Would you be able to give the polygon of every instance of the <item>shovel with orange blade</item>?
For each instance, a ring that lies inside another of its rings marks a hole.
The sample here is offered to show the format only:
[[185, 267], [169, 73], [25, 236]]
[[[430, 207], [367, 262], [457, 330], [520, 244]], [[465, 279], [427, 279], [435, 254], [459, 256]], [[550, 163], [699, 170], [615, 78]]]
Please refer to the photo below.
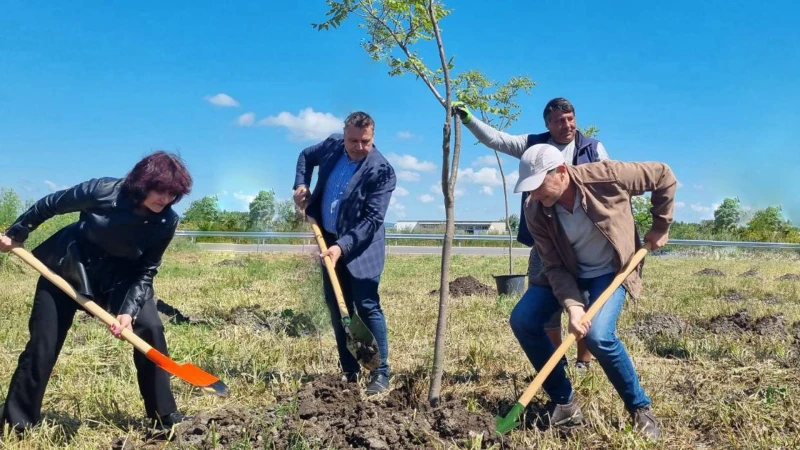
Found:
[[[228, 396], [228, 387], [218, 378], [189, 363], [179, 364], [154, 348], [126, 327], [120, 335], [159, 367], [169, 373], [207, 392], [223, 396]], [[119, 325], [118, 321], [110, 314], [96, 303], [78, 293], [61, 277], [53, 272], [33, 255], [22, 247], [17, 247], [10, 250], [16, 255], [72, 298], [86, 310], [109, 326], [113, 324]]]

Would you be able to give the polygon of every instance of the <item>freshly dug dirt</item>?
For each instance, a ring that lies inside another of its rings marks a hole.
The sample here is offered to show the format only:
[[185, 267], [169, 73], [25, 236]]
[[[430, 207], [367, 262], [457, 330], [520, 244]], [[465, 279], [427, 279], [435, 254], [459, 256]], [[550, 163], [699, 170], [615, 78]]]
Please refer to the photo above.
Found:
[[800, 275], [796, 274], [787, 273], [777, 278], [778, 281], [800, 281]]
[[716, 316], [711, 319], [705, 324], [705, 328], [715, 334], [738, 334], [746, 332], [750, 332], [762, 335], [774, 335], [787, 333], [787, 324], [783, 315], [779, 314], [775, 316], [767, 316], [756, 319], [751, 318], [749, 314], [746, 310], [740, 310], [730, 315], [724, 315]]
[[291, 309], [286, 309], [280, 312], [274, 311], [265, 311], [259, 306], [241, 306], [235, 308], [228, 313], [224, 315], [225, 320], [233, 324], [255, 329], [270, 330], [277, 332], [284, 331], [288, 337], [297, 337], [310, 335], [317, 330], [312, 320], [305, 313], [297, 313]]
[[722, 277], [726, 276], [724, 273], [719, 270], [711, 268], [706, 268], [702, 270], [695, 273], [696, 276], [711, 276]]
[[[179, 447], [204, 449], [223, 448], [287, 449], [302, 448], [417, 449], [462, 447], [469, 448], [470, 437], [483, 434], [481, 448], [508, 448], [506, 438], [494, 433], [494, 420], [490, 413], [471, 413], [459, 402], [448, 401], [436, 408], [429, 407], [426, 402], [413, 394], [410, 386], [401, 386], [379, 399], [363, 398], [357, 386], [341, 382], [337, 376], [327, 375], [304, 384], [295, 395], [279, 399], [280, 405], [265, 411], [248, 411], [229, 408], [199, 415], [190, 422], [177, 425], [174, 441]], [[135, 448], [152, 449], [163, 447], [163, 442], [139, 443]], [[120, 441], [113, 448], [123, 448]]]
[[215, 264], [215, 266], [220, 267], [239, 267], [239, 268], [247, 266], [246, 262], [245, 262], [241, 260], [237, 260], [225, 259]]
[[635, 323], [629, 330], [641, 339], [648, 339], [656, 335], [661, 335], [675, 337], [680, 335], [689, 328], [687, 322], [678, 317], [668, 313], [655, 313], [647, 316]]
[[747, 271], [740, 274], [739, 277], [752, 278], [761, 278], [757, 270], [755, 269], [751, 269]]
[[[496, 291], [490, 287], [482, 283], [472, 276], [464, 276], [451, 281], [449, 285], [450, 295], [456, 298], [458, 297], [474, 295], [493, 295]], [[439, 288], [429, 292], [430, 295], [439, 295]]]

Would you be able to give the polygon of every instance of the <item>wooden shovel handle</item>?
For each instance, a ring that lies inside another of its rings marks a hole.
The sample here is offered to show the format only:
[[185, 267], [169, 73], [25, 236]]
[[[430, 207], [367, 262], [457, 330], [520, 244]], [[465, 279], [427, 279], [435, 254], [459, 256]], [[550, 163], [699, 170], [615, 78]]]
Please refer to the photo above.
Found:
[[[340, 314], [343, 319], [347, 317], [349, 321], [350, 314], [347, 307], [344, 298], [332, 260], [329, 256], [325, 256], [324, 261], [335, 295], [340, 312]], [[327, 251], [327, 247], [319, 227], [315, 220], [311, 217], [307, 216], [310, 223], [318, 245], [321, 252]]]
[[[583, 323], [591, 321], [629, 274], [635, 269], [651, 248], [649, 241], [645, 246], [638, 250], [622, 271], [619, 272], [609, 285], [586, 312], [581, 321]], [[572, 333], [568, 335], [543, 367], [519, 399], [519, 403], [525, 407], [540, 389], [543, 383], [569, 348], [576, 340], [576, 335]]]
[[[33, 255], [25, 249], [21, 247], [15, 247], [10, 251], [37, 271], [48, 280], [59, 288], [93, 315], [109, 326], [113, 324], [120, 325], [116, 318], [110, 314], [96, 303], [76, 292], [72, 286], [61, 277], [53, 272]], [[125, 328], [121, 333], [121, 337], [130, 343], [139, 351], [146, 354], [153, 348], [147, 343], [129, 329]]]

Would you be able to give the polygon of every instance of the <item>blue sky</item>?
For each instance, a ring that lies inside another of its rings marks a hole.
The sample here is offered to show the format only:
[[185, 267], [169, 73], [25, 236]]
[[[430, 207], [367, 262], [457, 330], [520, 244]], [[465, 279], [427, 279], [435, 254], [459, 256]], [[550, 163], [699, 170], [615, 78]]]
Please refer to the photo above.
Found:
[[[248, 199], [262, 189], [274, 189], [278, 198], [289, 198], [298, 151], [340, 128], [341, 119], [354, 110], [368, 111], [377, 121], [376, 144], [402, 174], [387, 220], [443, 218], [438, 182], [441, 168], [441, 108], [424, 85], [411, 77], [389, 78], [385, 65], [371, 60], [360, 47], [361, 32], [352, 22], [333, 32], [317, 32], [309, 24], [323, 20], [327, 7], [323, 1], [281, 2], [54, 2], [9, 0], [0, 9], [0, 185], [14, 188], [32, 200], [59, 188], [98, 176], [123, 176], [136, 161], [153, 149], [179, 150], [195, 176], [195, 192], [177, 207], [180, 212], [191, 200], [217, 193], [222, 208], [246, 210]], [[579, 126], [596, 125], [612, 158], [624, 160], [659, 160], [670, 164], [680, 181], [675, 219], [691, 221], [712, 217], [713, 207], [726, 197], [738, 196], [748, 208], [781, 204], [787, 217], [800, 224], [799, 158], [790, 138], [800, 123], [798, 72], [800, 65], [800, 7], [796, 2], [680, 1], [657, 4], [615, 2], [609, 6], [590, 1], [550, 2], [499, 0], [490, 3], [464, 0], [450, 3], [455, 11], [442, 22], [445, 51], [456, 59], [456, 71], [478, 68], [497, 81], [525, 73], [538, 83], [529, 96], [520, 99], [524, 111], [510, 133], [543, 132], [541, 109], [550, 97], [565, 96], [575, 104]], [[466, 136], [458, 185], [457, 220], [493, 220], [503, 216], [502, 189], [494, 165], [484, 160], [492, 153]], [[507, 172], [516, 171], [516, 161], [504, 159]], [[511, 196], [512, 211], [518, 211], [519, 196]]]

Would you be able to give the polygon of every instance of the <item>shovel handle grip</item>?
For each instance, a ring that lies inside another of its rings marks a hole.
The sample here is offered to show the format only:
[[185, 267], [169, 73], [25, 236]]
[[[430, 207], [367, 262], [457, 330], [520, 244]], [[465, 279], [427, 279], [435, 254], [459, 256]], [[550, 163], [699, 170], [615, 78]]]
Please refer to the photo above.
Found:
[[[56, 286], [78, 303], [86, 310], [109, 326], [113, 324], [120, 325], [116, 318], [110, 314], [96, 303], [76, 292], [72, 286], [60, 276], [53, 272], [32, 254], [22, 247], [14, 247], [11, 252], [41, 274], [45, 278]], [[120, 336], [130, 343], [139, 351], [146, 355], [153, 347], [147, 343], [135, 334], [130, 329], [124, 328]]]
[[[651, 248], [649, 241], [645, 246], [639, 249], [624, 268], [615, 277], [610, 284], [586, 312], [581, 321], [583, 323], [591, 321], [612, 295], [627, 277], [639, 264]], [[570, 332], [547, 362], [537, 374], [529, 386], [523, 393], [518, 402], [525, 408], [542, 386], [544, 382], [571, 345], [578, 339], [575, 334]]]
[[[345, 321], [349, 322], [350, 318], [350, 315], [346, 305], [339, 281], [332, 261], [329, 256], [325, 256], [324, 261], [334, 292], [343, 322]], [[327, 247], [319, 227], [315, 220], [311, 217], [307, 216], [312, 228], [314, 235], [321, 252], [327, 251]], [[345, 323], [345, 325], [349, 325], [349, 323]]]

